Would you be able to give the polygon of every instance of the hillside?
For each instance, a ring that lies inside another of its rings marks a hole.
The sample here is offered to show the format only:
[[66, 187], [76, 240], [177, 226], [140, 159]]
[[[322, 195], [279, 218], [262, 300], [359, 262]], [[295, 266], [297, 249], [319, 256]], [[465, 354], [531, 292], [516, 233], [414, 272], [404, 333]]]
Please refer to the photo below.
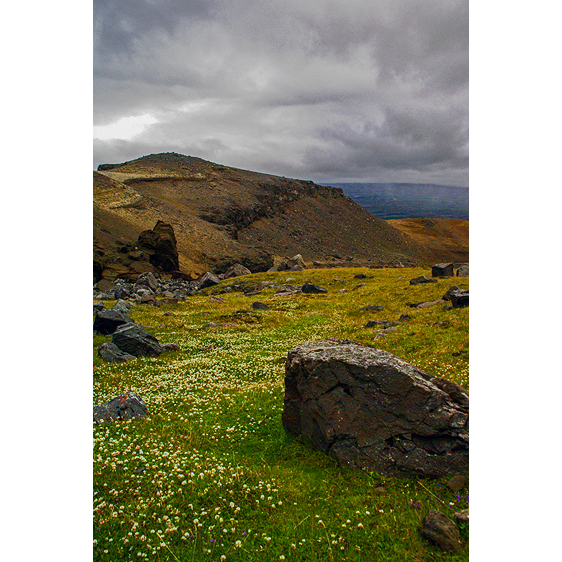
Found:
[[392, 226], [401, 231], [423, 247], [422, 253], [427, 262], [433, 263], [444, 262], [469, 263], [469, 221], [454, 219], [426, 219], [399, 219], [386, 221]]
[[276, 261], [300, 253], [308, 264], [320, 267], [348, 264], [371, 266], [415, 265], [426, 261], [423, 247], [389, 222], [377, 218], [346, 196], [338, 189], [316, 185], [312, 182], [241, 170], [174, 153], [152, 154], [126, 163], [100, 165], [94, 173], [93, 196], [94, 260], [99, 276], [111, 278], [121, 275], [133, 275], [150, 266], [133, 262], [130, 257], [140, 232], [154, 227], [158, 219], [171, 224], [175, 231], [181, 271], [195, 277], [208, 270], [219, 273], [238, 261], [253, 271], [265, 271]]

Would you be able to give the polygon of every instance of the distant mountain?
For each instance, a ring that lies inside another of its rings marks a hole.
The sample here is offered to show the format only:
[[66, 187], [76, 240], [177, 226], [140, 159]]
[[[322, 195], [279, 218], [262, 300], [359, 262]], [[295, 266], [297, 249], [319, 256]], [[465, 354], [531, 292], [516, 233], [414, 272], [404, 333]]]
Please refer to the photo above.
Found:
[[196, 276], [209, 269], [219, 273], [238, 261], [253, 271], [263, 271], [276, 261], [300, 253], [309, 264], [332, 266], [339, 264], [384, 266], [421, 264], [427, 260], [423, 246], [386, 222], [374, 216], [344, 194], [341, 189], [317, 185], [310, 181], [297, 180], [233, 168], [174, 153], [150, 154], [122, 164], [103, 164], [95, 171], [93, 192], [94, 260], [98, 274], [105, 278], [134, 275], [132, 255], [137, 251], [134, 246], [141, 231], [153, 228], [158, 220], [171, 224], [175, 231], [181, 271]]
[[465, 187], [446, 186], [433, 184], [385, 183], [329, 183], [330, 186], [342, 189], [345, 195], [349, 197], [377, 217], [385, 220], [409, 218], [436, 218], [469, 220], [469, 189]]

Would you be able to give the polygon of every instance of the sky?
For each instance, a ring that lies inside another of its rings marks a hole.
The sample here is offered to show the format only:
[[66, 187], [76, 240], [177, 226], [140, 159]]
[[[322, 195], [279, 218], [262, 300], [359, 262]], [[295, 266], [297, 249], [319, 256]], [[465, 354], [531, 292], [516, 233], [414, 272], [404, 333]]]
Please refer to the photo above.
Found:
[[176, 152], [234, 167], [318, 182], [403, 182], [469, 186], [468, 120], [469, 116], [469, 0], [311, 0], [93, 0], [93, 105], [94, 125], [93, 164], [125, 162], [151, 153]]

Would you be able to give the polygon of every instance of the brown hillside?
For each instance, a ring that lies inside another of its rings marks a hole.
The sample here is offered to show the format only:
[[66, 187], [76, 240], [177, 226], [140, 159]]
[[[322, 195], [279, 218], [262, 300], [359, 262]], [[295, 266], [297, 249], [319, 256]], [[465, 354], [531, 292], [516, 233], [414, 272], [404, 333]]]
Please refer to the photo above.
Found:
[[423, 247], [422, 253], [426, 261], [433, 263], [443, 262], [464, 263], [469, 263], [469, 221], [454, 219], [394, 219], [387, 222], [404, 233]]
[[135, 243], [140, 232], [154, 227], [158, 219], [173, 225], [177, 241], [181, 271], [197, 275], [207, 270], [222, 272], [231, 264], [239, 262], [256, 271], [267, 269], [272, 260], [301, 253], [307, 263], [315, 262], [332, 266], [340, 262], [378, 266], [403, 264], [410, 265], [424, 261], [423, 248], [390, 223], [377, 218], [345, 196], [341, 190], [308, 182], [227, 167], [193, 157], [170, 153], [146, 156], [123, 164], [100, 166], [94, 174], [94, 256], [104, 277], [113, 277], [128, 270], [132, 265], [127, 253]]

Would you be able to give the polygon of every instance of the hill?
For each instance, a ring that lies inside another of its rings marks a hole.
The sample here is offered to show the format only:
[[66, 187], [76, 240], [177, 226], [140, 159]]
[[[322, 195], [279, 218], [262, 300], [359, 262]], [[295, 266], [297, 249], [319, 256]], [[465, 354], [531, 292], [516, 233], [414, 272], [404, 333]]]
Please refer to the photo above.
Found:
[[401, 231], [413, 240], [423, 246], [422, 254], [429, 263], [446, 262], [469, 263], [469, 220], [429, 218], [417, 219], [409, 218], [386, 221], [392, 226]]
[[147, 262], [138, 264], [131, 258], [139, 233], [154, 226], [158, 220], [171, 224], [175, 231], [181, 271], [195, 277], [208, 270], [220, 273], [237, 261], [255, 272], [267, 270], [275, 261], [300, 253], [307, 263], [314, 262], [317, 267], [350, 264], [370, 266], [412, 266], [426, 261], [423, 248], [419, 243], [391, 224], [374, 216], [349, 198], [339, 189], [317, 185], [310, 181], [298, 180], [238, 169], [175, 153], [151, 154], [125, 163], [100, 165], [93, 178], [94, 264], [98, 277], [112, 278], [121, 275], [135, 275], [151, 266]]

